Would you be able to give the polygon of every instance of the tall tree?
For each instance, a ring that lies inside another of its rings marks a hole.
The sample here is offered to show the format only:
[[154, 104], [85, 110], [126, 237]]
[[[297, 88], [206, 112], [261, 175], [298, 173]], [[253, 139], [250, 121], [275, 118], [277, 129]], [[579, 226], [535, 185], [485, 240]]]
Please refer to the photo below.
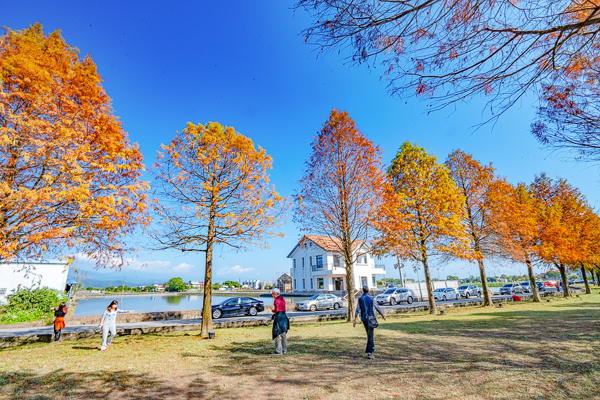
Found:
[[296, 197], [295, 220], [305, 232], [334, 238], [332, 244], [343, 257], [346, 269], [346, 282], [348, 294], [348, 321], [351, 321], [355, 308], [353, 265], [361, 255], [360, 250], [364, 245], [368, 245], [374, 234], [373, 223], [379, 202], [387, 181], [381, 165], [381, 152], [359, 129], [347, 113], [334, 109], [311, 145], [312, 153], [305, 166], [303, 176], [299, 183], [300, 190]]
[[578, 233], [589, 207], [584, 196], [575, 188], [570, 185], [563, 179], [553, 180], [543, 174], [536, 177], [532, 185], [533, 192], [538, 202], [540, 218], [547, 221], [546, 229], [540, 235], [539, 257], [549, 264], [553, 264], [559, 269], [563, 283], [565, 297], [570, 297], [567, 274], [567, 268], [578, 263], [580, 259], [580, 249], [577, 243], [579, 237]]
[[449, 255], [469, 259], [472, 255], [465, 228], [462, 222], [466, 219], [463, 197], [450, 176], [447, 168], [437, 162], [437, 157], [429, 154], [424, 149], [405, 141], [398, 152], [387, 172], [392, 187], [386, 192], [377, 223], [377, 227], [380, 232], [380, 237], [377, 243], [378, 251], [383, 254], [391, 252], [400, 259], [413, 261], [421, 264], [424, 270], [431, 314], [437, 313], [429, 269], [432, 258]]
[[137, 226], [147, 222], [147, 183], [139, 180], [143, 167], [141, 154], [136, 144], [131, 144], [121, 122], [113, 112], [110, 99], [101, 86], [102, 80], [90, 56], [80, 57], [77, 49], [68, 45], [58, 31], [46, 35], [39, 23], [21, 31], [8, 30], [0, 39], [0, 261], [25, 260], [59, 254], [81, 252], [97, 260], [97, 266], [121, 266], [127, 247], [123, 238]]
[[484, 295], [484, 306], [492, 306], [491, 293], [488, 288], [487, 280], [483, 261], [485, 257], [493, 256], [498, 254], [495, 238], [496, 234], [494, 217], [491, 211], [495, 204], [502, 200], [499, 198], [505, 194], [499, 189], [498, 180], [494, 173], [494, 168], [490, 165], [484, 166], [470, 155], [458, 150], [448, 156], [445, 164], [449, 170], [450, 177], [453, 179], [462, 195], [465, 209], [463, 224], [468, 234], [473, 255], [478, 264]]
[[499, 254], [514, 262], [523, 263], [527, 266], [529, 280], [532, 289], [533, 301], [537, 303], [541, 301], [537, 288], [533, 266], [536, 261], [540, 261], [539, 252], [540, 237], [546, 228], [548, 221], [541, 212], [540, 205], [532, 192], [531, 188], [524, 184], [513, 186], [503, 180], [498, 180], [495, 184], [495, 191], [498, 195], [495, 202], [493, 202], [491, 211], [495, 234], [494, 238]]
[[196, 125], [189, 123], [182, 133], [178, 133], [169, 145], [162, 145], [155, 166], [156, 195], [158, 199], [153, 206], [158, 218], [157, 229], [151, 233], [158, 244], [157, 249], [172, 249], [205, 253], [205, 277], [201, 336], [206, 338], [212, 327], [211, 300], [212, 282], [213, 250], [215, 245], [235, 250], [244, 250], [253, 245], [268, 246], [265, 240], [278, 234], [273, 230], [288, 204], [275, 190], [269, 182], [268, 170], [272, 168], [272, 158], [260, 147], [256, 148], [252, 140], [235, 131], [234, 128], [211, 122], [205, 125]]
[[[489, 109], [496, 118], [526, 94], [542, 94], [542, 102], [548, 96], [561, 93], [564, 88], [582, 83], [590, 90], [579, 90], [582, 114], [565, 114], [572, 119], [572, 134], [558, 135], [559, 145], [594, 151], [585, 137], [578, 134], [594, 131], [595, 136], [591, 138], [598, 150], [598, 112], [596, 102], [599, 65], [600, 59], [597, 55], [600, 27], [600, 5], [596, 2], [565, 0], [498, 0], [494, 1], [472, 0], [415, 0], [393, 1], [349, 0], [298, 0], [296, 6], [307, 11], [313, 22], [304, 32], [307, 41], [314, 42], [324, 51], [339, 50], [348, 55], [348, 61], [357, 64], [381, 64], [392, 95], [423, 95], [429, 97], [434, 110], [455, 102], [481, 95], [487, 96]], [[541, 135], [546, 139], [553, 139], [547, 131]], [[584, 103], [588, 94], [595, 94], [588, 103]], [[586, 125], [591, 114], [593, 125]]]

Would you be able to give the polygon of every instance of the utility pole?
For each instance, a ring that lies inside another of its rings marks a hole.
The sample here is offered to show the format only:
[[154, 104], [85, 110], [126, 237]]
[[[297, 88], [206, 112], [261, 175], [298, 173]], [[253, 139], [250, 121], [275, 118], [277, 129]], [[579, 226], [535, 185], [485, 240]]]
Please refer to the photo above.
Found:
[[124, 279], [122, 289], [122, 294], [120, 303], [120, 307], [122, 307], [122, 302], [124, 290], [125, 280], [126, 277], [124, 277]]

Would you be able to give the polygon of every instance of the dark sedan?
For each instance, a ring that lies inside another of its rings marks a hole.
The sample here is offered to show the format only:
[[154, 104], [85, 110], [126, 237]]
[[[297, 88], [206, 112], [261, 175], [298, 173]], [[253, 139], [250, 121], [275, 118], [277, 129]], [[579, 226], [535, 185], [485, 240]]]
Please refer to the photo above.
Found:
[[252, 298], [242, 297], [236, 297], [228, 299], [217, 305], [212, 305], [212, 315], [213, 319], [217, 319], [223, 316], [231, 316], [246, 315], [255, 316], [259, 312], [264, 311], [264, 302]]

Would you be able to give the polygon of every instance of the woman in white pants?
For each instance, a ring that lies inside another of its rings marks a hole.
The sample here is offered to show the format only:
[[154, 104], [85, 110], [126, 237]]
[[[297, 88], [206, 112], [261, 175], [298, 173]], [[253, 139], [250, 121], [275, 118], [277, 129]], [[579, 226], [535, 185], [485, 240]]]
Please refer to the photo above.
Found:
[[[124, 313], [132, 313], [136, 311], [132, 310], [124, 310], [118, 309], [118, 302], [115, 300], [113, 300], [102, 315], [102, 319], [99, 328], [102, 332], [102, 338], [101, 351], [106, 351], [107, 346], [111, 346], [111, 342], [116, 334], [116, 318], [117, 314]], [[108, 336], [109, 330], [110, 332], [110, 336]]]

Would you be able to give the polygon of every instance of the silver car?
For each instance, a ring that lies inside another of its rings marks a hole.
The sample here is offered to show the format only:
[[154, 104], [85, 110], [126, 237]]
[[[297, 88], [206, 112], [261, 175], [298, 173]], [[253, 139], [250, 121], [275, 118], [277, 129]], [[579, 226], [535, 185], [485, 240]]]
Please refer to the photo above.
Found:
[[458, 300], [460, 299], [460, 295], [458, 291], [456, 289], [452, 288], [437, 288], [439, 289], [435, 289], [433, 293], [434, 295], [435, 300], [445, 301], [448, 300]]
[[471, 296], [476, 297], [481, 297], [482, 294], [481, 291], [477, 285], [462, 285], [458, 287], [458, 291], [461, 297], [470, 298]]
[[319, 309], [330, 309], [332, 308], [336, 310], [340, 308], [343, 303], [342, 299], [334, 295], [330, 294], [320, 294], [318, 295], [314, 295], [308, 299], [298, 304], [298, 310], [304, 311], [308, 310], [315, 311]]
[[378, 304], [386, 304], [395, 305], [401, 302], [406, 302], [409, 304], [413, 304], [414, 297], [413, 293], [410, 289], [400, 288], [392, 288], [387, 290], [382, 294], [378, 295], [375, 299]]

